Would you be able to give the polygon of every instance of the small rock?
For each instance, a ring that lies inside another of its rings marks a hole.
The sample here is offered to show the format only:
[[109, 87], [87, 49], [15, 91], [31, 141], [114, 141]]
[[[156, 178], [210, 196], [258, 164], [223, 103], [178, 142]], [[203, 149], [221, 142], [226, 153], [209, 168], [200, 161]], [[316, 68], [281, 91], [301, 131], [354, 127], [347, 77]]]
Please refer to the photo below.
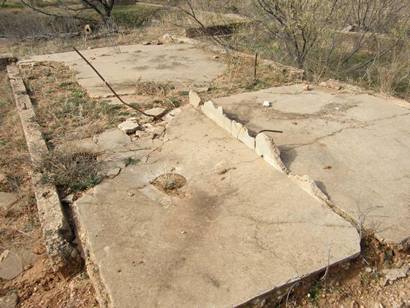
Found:
[[219, 55], [215, 55], [214, 54], [213, 59], [219, 59], [221, 57]]
[[7, 184], [7, 176], [5, 174], [1, 173], [0, 174], [0, 185], [4, 185]]
[[371, 267], [366, 267], [365, 270], [367, 273], [371, 273], [373, 271]]
[[137, 130], [139, 127], [139, 123], [138, 123], [136, 118], [130, 118], [123, 122], [118, 125], [118, 128], [122, 130], [124, 133], [129, 134], [134, 134]]
[[175, 40], [171, 34], [167, 33], [162, 36], [162, 41], [165, 43], [171, 43], [175, 42]]
[[272, 102], [265, 100], [267, 101], [264, 101], [262, 105], [264, 106], [262, 107], [268, 107], [266, 108], [272, 107]]
[[159, 107], [155, 107], [157, 108], [154, 108], [144, 111], [146, 113], [153, 116], [157, 116], [156, 117], [164, 113], [166, 109]]
[[23, 266], [22, 261], [19, 256], [12, 252], [8, 250], [5, 250], [0, 256], [0, 278], [8, 280], [10, 280], [14, 278], [20, 274], [23, 270]]
[[305, 84], [303, 88], [304, 91], [312, 91], [313, 89], [313, 87], [311, 85], [307, 84]]
[[383, 270], [382, 272], [385, 276], [384, 281], [384, 285], [386, 285], [389, 283], [391, 283], [401, 278], [405, 278], [409, 272], [410, 270], [410, 265], [406, 264], [400, 268], [388, 269]]
[[143, 44], [142, 45], [148, 46], [146, 45], [151, 45], [151, 42], [149, 41], [145, 41], [141, 43]]
[[189, 93], [189, 100], [190, 104], [196, 108], [200, 106], [201, 102], [201, 98], [200, 97], [195, 91], [191, 90]]
[[0, 208], [4, 210], [8, 210], [8, 208], [16, 202], [18, 201], [18, 197], [15, 193], [0, 192]]
[[16, 293], [10, 293], [10, 294], [0, 297], [0, 307], [3, 308], [14, 308], [16, 307], [18, 302], [18, 298]]

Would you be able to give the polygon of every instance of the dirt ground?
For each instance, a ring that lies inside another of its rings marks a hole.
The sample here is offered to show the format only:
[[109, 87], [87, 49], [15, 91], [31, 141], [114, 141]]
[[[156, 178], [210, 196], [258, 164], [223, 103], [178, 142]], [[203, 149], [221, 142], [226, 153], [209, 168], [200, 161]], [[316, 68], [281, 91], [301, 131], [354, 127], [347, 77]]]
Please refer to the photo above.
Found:
[[[41, 236], [41, 227], [39, 223], [35, 201], [31, 188], [29, 175], [30, 165], [18, 117], [9, 91], [6, 73], [0, 73], [0, 173], [8, 180], [0, 185], [0, 191], [13, 192], [19, 196], [18, 202], [6, 211], [0, 209], [0, 253], [7, 249], [29, 254], [32, 259], [21, 274], [9, 281], [0, 279], [0, 297], [15, 293], [18, 298], [18, 307], [97, 307], [94, 289], [85, 271], [83, 270], [67, 277], [53, 271], [48, 261]], [[292, 285], [290, 292], [275, 294], [259, 302], [254, 306], [263, 307], [383, 307], [410, 307], [410, 277], [399, 279], [385, 286], [383, 270], [398, 268], [410, 263], [410, 256], [408, 252], [398, 252], [380, 244], [373, 240], [364, 241], [362, 256], [348, 264], [340, 265], [303, 282]], [[44, 43], [44, 48], [39, 48], [38, 44], [25, 44], [24, 53], [36, 53], [46, 50], [48, 44], [52, 51], [62, 51], [58, 42]], [[160, 36], [156, 32], [145, 37], [140, 33], [134, 36], [128, 35], [115, 39], [115, 43], [125, 42], [130, 43], [153, 39]], [[8, 49], [5, 43], [0, 43], [0, 52]], [[43, 93], [36, 93], [39, 100], [44, 99]], [[251, 85], [243, 84], [252, 88], [260, 85], [251, 83]], [[97, 46], [104, 44], [103, 40], [98, 40]], [[129, 37], [134, 37], [135, 41], [129, 42]], [[233, 89], [227, 88], [225, 95]], [[220, 82], [225, 81], [222, 76]], [[17, 45], [11, 49], [16, 50]]]
[[18, 195], [18, 201], [6, 210], [0, 209], [0, 251], [9, 250], [28, 257], [29, 261], [25, 262], [23, 272], [12, 280], [0, 280], [0, 297], [13, 294], [17, 295], [18, 307], [96, 307], [97, 303], [94, 294], [94, 290], [86, 273], [81, 271], [67, 277], [53, 271], [47, 257], [42, 239], [41, 228], [38, 218], [36, 205], [29, 178], [30, 162], [20, 124], [11, 96], [7, 77], [4, 72], [0, 72], [0, 174], [7, 178], [1, 183], [0, 192], [12, 192]]

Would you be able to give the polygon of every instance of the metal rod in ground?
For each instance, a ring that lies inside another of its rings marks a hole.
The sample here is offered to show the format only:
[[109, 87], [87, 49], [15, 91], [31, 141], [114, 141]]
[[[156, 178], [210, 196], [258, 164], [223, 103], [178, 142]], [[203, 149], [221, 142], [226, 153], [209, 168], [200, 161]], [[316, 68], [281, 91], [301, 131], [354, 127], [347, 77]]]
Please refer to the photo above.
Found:
[[86, 58], [77, 48], [73, 47], [73, 48], [80, 57], [89, 65], [98, 76], [105, 84], [109, 89], [121, 103], [129, 107], [146, 116], [151, 117], [155, 119], [157, 119], [159, 116], [152, 115], [148, 114], [136, 107], [125, 102], [116, 92], [112, 87], [104, 78], [98, 71]]
[[258, 53], [255, 53], [254, 68], [254, 81], [256, 81], [257, 77], [257, 73], [258, 57]]

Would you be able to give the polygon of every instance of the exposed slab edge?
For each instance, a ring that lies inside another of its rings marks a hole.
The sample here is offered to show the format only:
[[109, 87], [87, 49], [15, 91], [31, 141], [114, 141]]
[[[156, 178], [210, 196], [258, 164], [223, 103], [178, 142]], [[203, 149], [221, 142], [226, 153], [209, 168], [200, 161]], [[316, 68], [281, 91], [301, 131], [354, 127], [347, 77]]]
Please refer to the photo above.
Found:
[[280, 158], [280, 152], [272, 139], [263, 133], [259, 133], [256, 138], [251, 136], [248, 129], [242, 124], [230, 119], [224, 112], [222, 107], [218, 107], [211, 101], [206, 101], [200, 110], [208, 117], [234, 137], [256, 152], [258, 156], [262, 157], [265, 161], [279, 171], [285, 173], [289, 173], [288, 170]]
[[110, 298], [107, 291], [105, 286], [106, 284], [102, 281], [102, 277], [94, 255], [90, 245], [89, 238], [87, 234], [86, 229], [81, 222], [79, 211], [75, 201], [71, 206], [72, 213], [76, 228], [75, 232], [78, 239], [81, 244], [81, 252], [83, 257], [85, 261], [85, 267], [94, 287], [96, 294], [96, 298], [100, 308], [107, 307], [112, 307]]
[[69, 225], [63, 212], [62, 206], [55, 186], [43, 184], [41, 180], [41, 174], [35, 170], [35, 166], [39, 163], [43, 155], [48, 152], [47, 146], [42, 136], [39, 124], [36, 121], [36, 116], [17, 65], [8, 65], [7, 70], [9, 79], [17, 109], [21, 122], [32, 164], [34, 168], [31, 173], [31, 179], [33, 188], [35, 195], [39, 217], [42, 227], [43, 235], [48, 255], [55, 270], [62, 270], [68, 266], [78, 261], [79, 255], [77, 251], [70, 243], [69, 239], [72, 239], [72, 233]]
[[[221, 127], [223, 128], [234, 137], [255, 151], [257, 155], [263, 158], [266, 162], [277, 170], [286, 174], [305, 191], [329, 207], [338, 215], [347, 221], [358, 230], [359, 234], [362, 230], [362, 226], [353, 218], [349, 214], [337, 207], [309, 176], [307, 175], [302, 176], [291, 173], [290, 171], [283, 162], [280, 156], [280, 151], [272, 139], [264, 133], [257, 134], [256, 138], [251, 137], [247, 128], [243, 125], [233, 120], [230, 120], [223, 110], [222, 106], [217, 106], [211, 101], [207, 101], [200, 108], [203, 113]], [[405, 241], [408, 244], [410, 240]]]

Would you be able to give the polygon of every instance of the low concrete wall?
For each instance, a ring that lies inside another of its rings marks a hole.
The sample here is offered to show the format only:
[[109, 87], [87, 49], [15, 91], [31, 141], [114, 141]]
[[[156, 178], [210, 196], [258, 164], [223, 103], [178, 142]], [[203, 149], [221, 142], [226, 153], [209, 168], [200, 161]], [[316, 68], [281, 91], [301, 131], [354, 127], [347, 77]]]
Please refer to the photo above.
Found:
[[280, 157], [280, 151], [270, 137], [263, 133], [256, 134], [256, 137], [251, 136], [249, 130], [242, 124], [230, 119], [224, 112], [222, 107], [218, 107], [211, 101], [207, 101], [200, 107], [202, 112], [208, 117], [234, 137], [243, 143], [248, 147], [253, 150], [269, 164], [279, 171], [288, 174], [289, 172]]
[[21, 122], [33, 167], [31, 174], [31, 179], [37, 203], [37, 207], [40, 221], [42, 226], [43, 235], [47, 252], [52, 262], [53, 268], [57, 271], [63, 270], [69, 265], [76, 264], [79, 260], [79, 254], [69, 241], [72, 239], [72, 232], [64, 214], [60, 200], [55, 186], [43, 184], [41, 180], [42, 175], [35, 168], [39, 163], [44, 155], [49, 152], [41, 132], [40, 127], [36, 120], [36, 115], [17, 66], [14, 64], [7, 66], [8, 75], [14, 98]]

